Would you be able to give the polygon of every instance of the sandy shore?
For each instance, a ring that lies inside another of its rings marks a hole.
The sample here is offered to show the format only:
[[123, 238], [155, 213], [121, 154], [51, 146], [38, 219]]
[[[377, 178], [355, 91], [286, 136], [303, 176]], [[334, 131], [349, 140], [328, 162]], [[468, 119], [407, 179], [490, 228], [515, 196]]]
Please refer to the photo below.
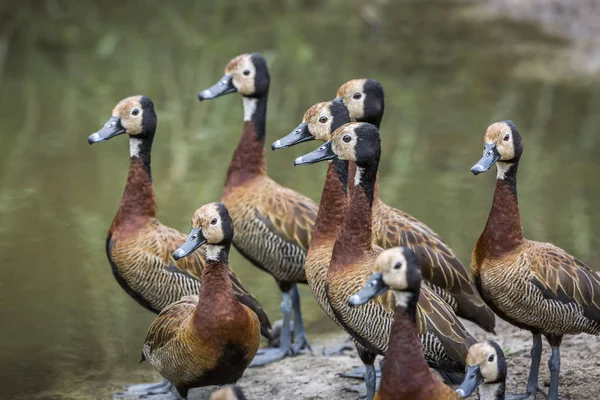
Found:
[[[343, 355], [326, 357], [322, 353], [325, 346], [340, 343], [347, 337], [340, 333], [325, 338], [313, 339], [313, 354], [308, 353], [264, 367], [248, 369], [242, 379], [238, 382], [250, 400], [353, 399], [359, 398], [358, 393], [345, 391], [350, 386], [362, 384], [362, 381], [338, 377], [338, 373], [348, 371], [362, 364], [353, 351], [346, 351]], [[562, 355], [560, 389], [561, 398], [571, 400], [596, 400], [600, 393], [600, 358], [598, 354], [600, 350], [600, 338], [588, 335], [566, 337], [561, 348]], [[492, 339], [498, 341], [503, 348], [508, 358], [508, 370], [507, 390], [512, 393], [524, 392], [530, 361], [529, 353], [531, 342], [531, 335], [499, 320], [497, 326], [498, 336], [487, 334], [470, 323], [465, 324], [478, 339]], [[546, 364], [550, 354], [548, 344], [544, 341], [544, 349], [540, 377], [542, 387], [547, 388], [549, 384], [549, 376]], [[189, 400], [207, 399], [215, 387], [191, 390]], [[543, 395], [538, 395], [537, 399], [542, 399]]]

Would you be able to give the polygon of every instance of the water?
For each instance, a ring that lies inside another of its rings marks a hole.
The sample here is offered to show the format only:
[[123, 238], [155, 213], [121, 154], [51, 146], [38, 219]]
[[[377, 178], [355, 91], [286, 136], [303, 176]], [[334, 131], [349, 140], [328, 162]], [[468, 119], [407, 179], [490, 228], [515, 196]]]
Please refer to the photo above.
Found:
[[[383, 20], [381, 31], [375, 34], [361, 18], [366, 9], [345, 1], [291, 1], [282, 2], [182, 2], [165, 7], [163, 2], [64, 2], [52, 1], [17, 7], [15, 2], [5, 4], [8, 22], [0, 37], [0, 152], [0, 320], [1, 398], [105, 398], [122, 383], [157, 379], [150, 366], [138, 364], [142, 340], [153, 317], [127, 296], [115, 282], [104, 253], [104, 239], [122, 194], [128, 165], [128, 144], [124, 136], [90, 148], [85, 138], [107, 120], [114, 105], [123, 97], [144, 93], [155, 101], [159, 122], [153, 155], [153, 169], [160, 219], [166, 224], [187, 232], [192, 213], [199, 205], [219, 199], [228, 161], [241, 131], [242, 110], [239, 95], [199, 104], [196, 94], [219, 79], [229, 58], [246, 51], [260, 51], [268, 58], [272, 79], [268, 118], [268, 144], [292, 130], [310, 105], [332, 98], [340, 84], [356, 76], [380, 79], [386, 90], [386, 113], [382, 127], [381, 197], [388, 203], [415, 215], [444, 237], [465, 263], [484, 225], [491, 202], [494, 172], [473, 178], [468, 169], [480, 158], [484, 129], [495, 120], [511, 118], [523, 135], [525, 150], [519, 174], [519, 192], [525, 236], [553, 242], [592, 264], [600, 255], [600, 215], [595, 206], [600, 193], [598, 151], [600, 87], [595, 83], [549, 82], [515, 73], [522, 66], [564, 44], [527, 27], [506, 22], [480, 22], [462, 17], [462, 9], [448, 2], [406, 1], [374, 6]], [[317, 147], [315, 142], [267, 155], [271, 177], [317, 200], [322, 187], [325, 165], [293, 169], [292, 159]], [[253, 291], [273, 318], [278, 319], [280, 295], [272, 279], [234, 254], [231, 264], [246, 286]], [[334, 328], [303, 287], [303, 308], [311, 337]]]

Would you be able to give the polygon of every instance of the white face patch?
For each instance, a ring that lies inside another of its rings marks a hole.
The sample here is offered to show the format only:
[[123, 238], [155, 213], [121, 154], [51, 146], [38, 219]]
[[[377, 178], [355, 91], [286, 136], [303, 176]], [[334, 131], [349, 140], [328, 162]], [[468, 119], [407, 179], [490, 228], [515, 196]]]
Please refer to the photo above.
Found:
[[141, 139], [133, 137], [130, 137], [130, 157], [140, 157], [140, 152], [142, 141]]
[[256, 110], [258, 99], [255, 98], [243, 97], [244, 119], [244, 121], [250, 121]]
[[397, 307], [400, 306], [398, 307], [406, 308], [410, 299], [412, 295], [411, 293], [402, 291], [393, 291], [395, 299], [395, 303]]
[[207, 260], [218, 261], [220, 255], [223, 248], [223, 246], [219, 245], [215, 245], [207, 244], [206, 247], [206, 258]]
[[497, 171], [497, 179], [499, 179], [504, 180], [507, 172], [511, 166], [512, 165], [504, 162], [499, 161], [496, 163]]

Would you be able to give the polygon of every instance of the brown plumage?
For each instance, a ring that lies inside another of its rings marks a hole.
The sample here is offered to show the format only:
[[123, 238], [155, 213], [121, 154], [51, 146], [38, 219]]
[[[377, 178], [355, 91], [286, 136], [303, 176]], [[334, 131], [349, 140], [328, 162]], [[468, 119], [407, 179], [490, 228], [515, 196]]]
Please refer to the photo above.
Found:
[[554, 245], [527, 240], [523, 237], [519, 214], [516, 185], [516, 178], [519, 161], [523, 150], [521, 137], [512, 121], [503, 121], [491, 125], [486, 132], [483, 158], [471, 169], [474, 174], [485, 172], [496, 162], [498, 172], [493, 203], [486, 225], [473, 251], [471, 264], [473, 276], [483, 298], [500, 317], [517, 326], [531, 331], [534, 336], [534, 345], [532, 349], [532, 365], [527, 392], [533, 394], [538, 390], [537, 375], [541, 350], [540, 334], [545, 335], [553, 349], [553, 354], [550, 362], [551, 380], [549, 399], [554, 400], [558, 398], [559, 348], [563, 335], [583, 333], [600, 335], [600, 278], [586, 265]]
[[390, 301], [394, 310], [394, 318], [390, 333], [385, 365], [383, 369], [380, 387], [374, 398], [378, 400], [448, 400], [461, 398], [455, 391], [441, 382], [430, 370], [423, 354], [418, 337], [422, 330], [417, 302], [421, 302], [419, 295], [427, 286], [421, 284], [421, 274], [417, 258], [413, 252], [406, 248], [393, 248], [381, 252], [374, 262], [373, 273], [363, 288], [348, 300], [352, 305], [361, 307], [364, 303], [388, 290], [392, 293], [386, 294], [385, 301]]
[[[478, 294], [469, 272], [453, 252], [438, 235], [422, 222], [405, 212], [387, 205], [379, 197], [378, 181], [375, 182], [375, 198], [373, 204], [373, 233], [374, 243], [385, 249], [399, 246], [408, 247], [416, 253], [422, 269], [424, 279], [432, 284], [432, 288], [452, 306], [457, 315], [474, 322], [487, 331], [494, 332], [495, 316]], [[351, 119], [360, 122], [368, 122], [379, 128], [384, 113], [384, 92], [380, 83], [372, 79], [355, 79], [345, 83], [338, 89], [337, 97], [342, 99], [348, 108]], [[350, 182], [354, 178], [354, 168], [350, 167]]]
[[[155, 133], [157, 120], [152, 101], [144, 96], [135, 96], [124, 99], [114, 108], [111, 118], [101, 130], [91, 135], [88, 140], [90, 144], [107, 140], [124, 132], [130, 136], [130, 168], [124, 193], [117, 213], [109, 230], [106, 242], [106, 252], [115, 277], [124, 290], [143, 306], [153, 312], [158, 313], [165, 307], [185, 296], [200, 294], [200, 279], [204, 265], [204, 251], [199, 251], [185, 259], [175, 261], [171, 255], [186, 240], [186, 236], [178, 231], [162, 224], [156, 216], [157, 212], [151, 174], [151, 148]], [[229, 270], [234, 292], [239, 300], [250, 307], [260, 317], [264, 337], [270, 338], [269, 330], [271, 326], [269, 319], [259, 303], [241, 284], [233, 272]]]
[[[373, 125], [361, 123], [345, 124], [333, 133], [331, 140], [312, 153], [298, 158], [295, 164], [305, 164], [335, 158], [356, 162], [358, 176], [354, 183], [355, 187], [339, 233], [334, 246], [331, 262], [327, 273], [325, 289], [328, 301], [332, 308], [336, 319], [355, 340], [371, 352], [383, 355], [387, 349], [389, 334], [394, 316], [394, 310], [389, 298], [383, 298], [361, 307], [353, 308], [348, 305], [348, 297], [359, 290], [369, 278], [375, 259], [382, 249], [373, 245], [371, 236], [373, 191], [379, 160], [380, 145], [378, 131]], [[418, 307], [418, 321], [423, 349], [428, 363], [451, 379], [451, 374], [461, 374], [464, 368], [464, 360], [469, 346], [474, 340], [456, 317], [450, 307], [428, 287], [424, 285]]]
[[157, 370], [160, 374], [174, 385], [181, 396], [185, 398], [190, 388], [234, 383], [239, 379], [255, 355], [260, 341], [260, 321], [252, 310], [237, 300], [230, 277], [228, 263], [228, 255], [234, 231], [233, 224], [225, 206], [220, 203], [210, 203], [197, 210], [192, 221], [192, 230], [188, 239], [174, 254], [175, 258], [185, 257], [203, 244], [207, 242], [206, 261], [201, 280], [202, 288], [199, 296], [187, 296], [163, 309], [149, 328], [143, 348], [143, 355]]
[[[240, 55], [227, 64], [224, 77], [214, 86], [200, 93], [201, 100], [214, 98], [227, 93], [238, 92], [244, 97], [244, 129], [228, 169], [225, 186], [221, 200], [227, 206], [234, 221], [236, 233], [232, 244], [256, 266], [270, 273], [277, 281], [284, 296], [284, 332], [289, 331], [288, 300], [291, 296], [294, 312], [294, 337], [300, 344], [294, 348], [294, 352], [307, 345], [295, 283], [306, 283], [304, 263], [317, 210], [316, 204], [308, 198], [273, 181], [267, 174], [264, 145], [266, 112], [269, 84], [269, 74], [266, 62], [259, 53]], [[283, 343], [283, 353], [291, 352], [288, 345]]]

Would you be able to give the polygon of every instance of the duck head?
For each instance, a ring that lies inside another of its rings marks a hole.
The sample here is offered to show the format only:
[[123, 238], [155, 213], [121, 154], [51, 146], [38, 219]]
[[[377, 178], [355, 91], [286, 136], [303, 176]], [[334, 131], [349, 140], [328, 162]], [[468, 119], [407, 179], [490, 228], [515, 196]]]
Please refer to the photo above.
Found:
[[375, 126], [368, 123], [348, 123], [336, 129], [332, 135], [330, 140], [312, 152], [297, 158], [294, 162], [295, 165], [304, 165], [338, 158], [342, 160], [353, 161], [360, 167], [366, 166], [374, 163], [378, 163], [381, 149], [380, 144], [380, 139], [378, 130]]
[[348, 299], [348, 303], [352, 306], [358, 306], [364, 304], [370, 300], [390, 290], [394, 293], [397, 306], [407, 307], [411, 299], [417, 300], [420, 291], [421, 277], [421, 268], [415, 255], [410, 249], [402, 247], [396, 247], [384, 251], [377, 258], [374, 264], [374, 271], [362, 289]]
[[105, 141], [122, 134], [128, 134], [131, 138], [152, 139], [156, 129], [157, 119], [153, 103], [148, 97], [140, 95], [126, 98], [120, 101], [113, 110], [111, 118], [106, 122], [102, 128], [88, 137], [88, 143], [92, 144]]
[[342, 125], [350, 122], [350, 118], [348, 110], [341, 99], [335, 99], [331, 101], [319, 103], [312, 106], [305, 113], [301, 124], [289, 134], [273, 143], [271, 148], [274, 150], [282, 148], [287, 148], [303, 142], [314, 140], [327, 141], [331, 138], [333, 132]]
[[366, 79], [354, 79], [345, 83], [338, 89], [336, 97], [341, 99], [349, 110], [350, 118], [354, 121], [368, 122], [377, 126], [380, 124], [384, 110], [384, 93], [382, 85], [378, 81], [368, 78]]
[[200, 101], [216, 98], [226, 94], [237, 92], [246, 97], [259, 97], [264, 96], [268, 93], [270, 78], [266, 62], [262, 55], [258, 53], [244, 54], [236, 57], [229, 62], [225, 69], [225, 75], [215, 84], [209, 88], [200, 92], [199, 97]]
[[[224, 204], [215, 202], [204, 205], [195, 212], [191, 222], [191, 229], [187, 241], [173, 253], [173, 258], [176, 260], [187, 256], [204, 244], [223, 246], [229, 246], [233, 238], [233, 224], [227, 209]], [[209, 258], [208, 251], [207, 258]]]
[[469, 348], [466, 360], [466, 371], [464, 380], [456, 391], [461, 397], [465, 398], [471, 395], [474, 390], [480, 385], [486, 385], [503, 384], [506, 378], [507, 372], [506, 362], [503, 351], [497, 343], [493, 341], [486, 341], [474, 344]]
[[498, 175], [498, 179], [504, 179], [507, 170], [513, 165], [518, 163], [523, 151], [523, 147], [521, 137], [516, 127], [512, 121], [508, 120], [494, 123], [487, 128], [484, 138], [483, 157], [471, 168], [471, 172], [475, 175], [485, 172], [497, 163]]

